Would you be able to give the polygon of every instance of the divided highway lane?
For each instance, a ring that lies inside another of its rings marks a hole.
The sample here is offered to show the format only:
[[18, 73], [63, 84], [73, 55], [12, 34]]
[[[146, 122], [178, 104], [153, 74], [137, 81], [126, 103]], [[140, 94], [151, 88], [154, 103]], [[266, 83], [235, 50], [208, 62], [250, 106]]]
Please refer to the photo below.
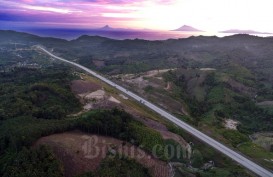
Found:
[[56, 56], [40, 46], [35, 47], [39, 49], [54, 58], [64, 62], [75, 66], [81, 69], [94, 76], [117, 89], [131, 97], [140, 102], [167, 119], [188, 132], [203, 141], [232, 159], [256, 174], [263, 177], [273, 177], [273, 173], [258, 165], [251, 161], [245, 157], [234, 151], [222, 144], [206, 135], [188, 124], [180, 120], [179, 119], [160, 108], [150, 102], [139, 96], [122, 87], [111, 81], [91, 70], [81, 65], [74, 62], [69, 61], [57, 56]]

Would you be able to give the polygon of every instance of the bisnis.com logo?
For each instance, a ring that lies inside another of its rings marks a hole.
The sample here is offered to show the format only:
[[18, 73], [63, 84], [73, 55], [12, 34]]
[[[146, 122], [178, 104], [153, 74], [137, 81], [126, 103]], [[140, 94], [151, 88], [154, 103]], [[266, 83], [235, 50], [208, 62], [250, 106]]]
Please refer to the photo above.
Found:
[[[83, 137], [86, 139], [82, 145], [82, 150], [85, 158], [92, 159], [103, 156], [104, 158], [106, 155], [122, 157], [125, 156], [130, 156], [128, 157], [140, 159], [148, 156], [148, 158], [152, 158], [152, 156], [157, 158], [178, 159], [190, 159], [192, 154], [192, 149], [190, 145], [189, 144], [185, 146], [177, 144], [178, 145], [167, 144], [169, 145], [162, 145], [156, 144], [158, 145], [153, 146], [152, 151], [151, 153], [147, 154], [144, 150], [148, 150], [143, 146], [142, 145], [138, 146], [135, 146], [125, 142], [119, 143], [109, 143], [95, 135], [91, 136]], [[148, 154], [153, 154], [151, 155]]]

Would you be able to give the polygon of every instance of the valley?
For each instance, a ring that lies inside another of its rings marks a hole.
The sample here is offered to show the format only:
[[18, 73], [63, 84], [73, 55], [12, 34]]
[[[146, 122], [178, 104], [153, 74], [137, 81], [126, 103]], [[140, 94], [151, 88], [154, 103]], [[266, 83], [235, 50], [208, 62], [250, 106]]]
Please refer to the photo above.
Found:
[[[85, 170], [75, 169], [75, 174], [65, 172], [68, 168], [64, 162], [73, 163], [68, 159], [79, 158], [84, 164], [87, 159], [81, 156], [83, 152], [80, 146], [72, 146], [74, 142], [85, 136], [97, 136], [101, 139], [113, 138], [110, 142], [117, 142], [138, 148], [149, 156], [153, 153], [152, 147], [158, 144], [164, 147], [168, 145], [179, 147], [185, 156], [178, 158], [168, 158], [168, 154], [159, 150], [160, 157], [152, 157], [158, 162], [165, 165], [165, 172], [161, 175], [192, 176], [211, 176], [255, 176], [253, 174], [206, 145], [202, 142], [163, 118], [158, 114], [150, 110], [142, 103], [132, 100], [128, 95], [77, 69], [66, 65], [40, 52], [35, 51], [34, 45], [40, 44], [47, 47], [50, 52], [78, 63], [99, 73], [123, 87], [139, 95], [199, 130], [228, 146], [235, 151], [239, 151], [269, 170], [273, 169], [272, 138], [272, 103], [273, 98], [272, 79], [272, 66], [270, 39], [244, 35], [237, 35], [223, 38], [205, 37], [192, 37], [184, 39], [161, 41], [127, 40], [116, 40], [99, 37], [83, 36], [78, 39], [70, 41], [53, 38], [43, 38], [27, 34], [1, 30], [0, 35], [4, 40], [7, 33], [13, 36], [5, 42], [0, 42], [1, 46], [0, 56], [1, 92], [0, 113], [1, 125], [1, 175], [5, 175], [11, 169], [15, 169], [12, 161], [21, 157], [16, 154], [26, 147], [29, 151], [37, 141], [51, 148], [55, 157], [60, 163], [60, 167], [64, 164], [64, 174], [77, 175], [84, 172], [103, 175], [107, 169], [103, 164], [112, 166], [113, 161], [104, 155], [98, 163], [85, 167]], [[127, 155], [125, 158], [115, 160], [121, 165], [129, 160], [135, 170], [143, 174], [161, 176], [153, 171], [153, 167]], [[105, 152], [113, 152], [114, 143], [110, 143], [109, 148]], [[113, 168], [111, 172], [115, 173], [117, 169]], [[263, 53], [258, 58], [256, 53]], [[62, 150], [68, 155], [61, 154]]]

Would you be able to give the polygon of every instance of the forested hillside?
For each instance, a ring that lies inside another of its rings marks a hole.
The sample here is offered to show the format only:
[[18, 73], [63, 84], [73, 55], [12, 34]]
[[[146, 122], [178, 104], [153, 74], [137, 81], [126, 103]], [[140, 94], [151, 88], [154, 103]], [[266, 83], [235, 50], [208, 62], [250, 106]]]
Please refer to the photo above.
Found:
[[273, 77], [272, 72], [273, 63], [272, 59], [273, 49], [272, 37], [265, 38], [241, 34], [222, 38], [216, 37], [207, 37], [201, 36], [182, 39], [171, 39], [163, 41], [149, 41], [136, 39], [134, 40], [117, 40], [96, 36], [90, 36], [84, 35], [74, 40], [68, 41], [60, 39], [40, 37], [24, 33], [20, 33], [12, 31], [0, 31], [0, 36], [2, 44], [14, 46], [14, 43], [29, 45], [41, 44], [50, 49], [53, 49], [55, 53], [88, 66], [99, 70], [106, 73], [135, 73], [152, 69], [176, 67], [211, 67], [224, 69], [227, 65], [235, 63], [245, 68], [258, 75], [262, 75], [263, 79], [267, 80]]
[[[71, 130], [81, 130], [85, 132], [115, 137], [126, 141], [133, 140], [137, 146], [143, 143], [143, 148], [152, 153], [152, 147], [160, 143], [164, 146], [164, 141], [158, 133], [133, 120], [130, 115], [122, 111], [115, 109], [110, 111], [100, 110], [90, 112], [75, 118], [68, 118], [69, 114], [75, 113], [81, 111], [81, 105], [78, 100], [71, 91], [69, 85], [72, 79], [76, 77], [72, 73], [66, 66], [56, 64], [56, 66], [48, 67], [41, 69], [19, 68], [14, 68], [10, 71], [1, 74], [1, 88], [0, 86], [1, 95], [0, 104], [1, 108], [0, 131], [0, 176], [11, 177], [23, 176], [27, 177], [42, 176], [52, 176], [59, 177], [63, 176], [63, 169], [62, 165], [56, 158], [49, 147], [32, 148], [32, 146], [40, 137]], [[112, 176], [117, 176], [120, 172], [124, 173], [131, 172], [126, 168], [125, 163], [131, 164], [130, 170], [135, 169], [133, 175], [140, 176], [144, 175], [149, 176], [147, 169], [129, 158], [119, 159], [119, 166], [112, 166], [112, 164], [116, 164], [110, 159], [105, 159], [105, 162], [98, 172], [102, 177], [112, 173]], [[162, 151], [158, 152], [162, 159], [167, 160]], [[137, 133], [140, 128], [143, 134]], [[107, 166], [113, 167], [109, 168]]]
[[[258, 142], [254, 137], [255, 133], [273, 132], [273, 56], [273, 39], [257, 37], [248, 35], [236, 35], [222, 38], [201, 36], [182, 39], [171, 39], [163, 41], [127, 40], [115, 40], [97, 36], [82, 36], [76, 39], [69, 41], [61, 39], [41, 37], [24, 33], [19, 33], [12, 31], [0, 31], [0, 163], [0, 176], [30, 176], [43, 169], [54, 176], [62, 176], [62, 164], [57, 160], [49, 147], [31, 148], [34, 142], [40, 138], [49, 135], [77, 129], [85, 132], [113, 137], [140, 147], [148, 153], [152, 153], [153, 147], [157, 145], [167, 146], [177, 144], [173, 141], [163, 139], [160, 133], [138, 121], [129, 114], [118, 109], [108, 110], [94, 110], [75, 117], [69, 116], [82, 111], [82, 105], [70, 88], [71, 81], [79, 78], [74, 69], [63, 65], [49, 57], [34, 50], [33, 45], [42, 45], [55, 54], [79, 63], [97, 71], [149, 99], [166, 109], [178, 117], [231, 147], [235, 148], [257, 160], [262, 164], [270, 168], [272, 167], [272, 137], [267, 141]], [[216, 153], [174, 126], [167, 124], [168, 130], [176, 134], [186, 137], [188, 142], [195, 142], [195, 153], [191, 159], [185, 160], [168, 158], [168, 154], [159, 149], [157, 152], [159, 159], [165, 162], [173, 161], [186, 164], [199, 170], [189, 172], [198, 176], [215, 175], [222, 176], [239, 176], [246, 175], [243, 170], [229, 161], [215, 156]], [[118, 159], [115, 164], [112, 159], [106, 158], [98, 170], [91, 173], [82, 174], [82, 176], [106, 175], [106, 172], [117, 176], [121, 166], [125, 173], [135, 172], [131, 175], [151, 175], [145, 168], [132, 159]], [[222, 167], [207, 171], [200, 168], [212, 158]], [[231, 129], [225, 127], [225, 120], [231, 120], [239, 123]], [[149, 70], [154, 70], [158, 74], [150, 74]], [[125, 163], [130, 163], [130, 169], [125, 167]], [[22, 159], [31, 159], [25, 164]], [[229, 164], [229, 168], [225, 168], [225, 163]], [[129, 85], [136, 81], [137, 85]], [[31, 170], [25, 171], [25, 167]]]

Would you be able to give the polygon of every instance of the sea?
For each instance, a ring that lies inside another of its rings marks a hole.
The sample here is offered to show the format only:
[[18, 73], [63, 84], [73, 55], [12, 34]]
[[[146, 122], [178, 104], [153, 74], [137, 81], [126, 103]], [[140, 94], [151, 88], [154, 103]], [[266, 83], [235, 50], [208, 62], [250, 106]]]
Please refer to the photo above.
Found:
[[[111, 30], [89, 29], [60, 29], [62, 28], [54, 29], [46, 29], [42, 28], [44, 29], [25, 29], [15, 30], [18, 31], [25, 32], [37, 35], [44, 37], [54, 37], [69, 40], [77, 39], [79, 37], [83, 35], [96, 36], [100, 36], [118, 40], [131, 39], [155, 40], [163, 40], [172, 39], [187, 38], [193, 36], [214, 36], [221, 37], [233, 35], [236, 33], [217, 33], [199, 32], [195, 32], [173, 31], [163, 31], [141, 30]], [[273, 35], [271, 34], [251, 34], [251, 35], [263, 37], [268, 37]]]

